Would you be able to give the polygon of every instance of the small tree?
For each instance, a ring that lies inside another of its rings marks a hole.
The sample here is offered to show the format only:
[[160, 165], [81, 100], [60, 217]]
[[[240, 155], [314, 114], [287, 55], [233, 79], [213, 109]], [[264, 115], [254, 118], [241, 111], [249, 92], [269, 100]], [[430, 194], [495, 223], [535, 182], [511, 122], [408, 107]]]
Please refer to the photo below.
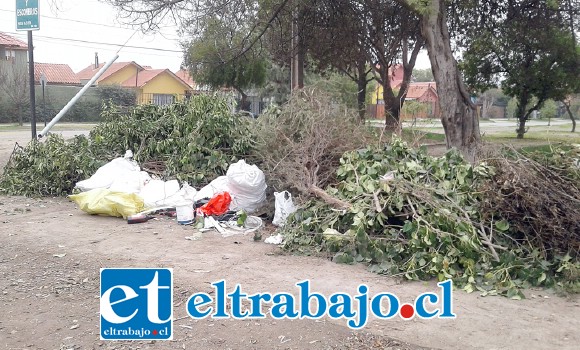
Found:
[[7, 103], [7, 110], [12, 116], [9, 120], [14, 120], [14, 115], [20, 126], [22, 126], [24, 122], [24, 117], [29, 109], [28, 71], [25, 66], [23, 69], [20, 65], [6, 64], [0, 61], [0, 89]]

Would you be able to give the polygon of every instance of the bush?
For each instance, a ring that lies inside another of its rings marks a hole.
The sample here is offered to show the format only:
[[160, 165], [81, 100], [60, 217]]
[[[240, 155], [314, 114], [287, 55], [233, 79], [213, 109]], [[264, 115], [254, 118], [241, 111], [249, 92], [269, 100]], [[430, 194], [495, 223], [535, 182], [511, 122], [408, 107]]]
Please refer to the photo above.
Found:
[[230, 111], [229, 102], [217, 96], [199, 95], [188, 100], [163, 107], [152, 105], [142, 105], [132, 108], [126, 113], [119, 112], [119, 108], [108, 103], [103, 113], [104, 121], [91, 131], [89, 138], [78, 137], [69, 142], [56, 135], [50, 135], [45, 142], [33, 142], [26, 147], [17, 149], [8, 163], [0, 180], [0, 188], [3, 193], [22, 195], [63, 195], [71, 192], [76, 182], [88, 178], [101, 165], [124, 154], [128, 149], [133, 151], [135, 159], [145, 168], [151, 168], [165, 179], [176, 178], [193, 186], [203, 186], [215, 178], [226, 173], [228, 166], [247, 155], [253, 146], [249, 119], [237, 117]]
[[259, 117], [254, 133], [257, 142], [255, 156], [266, 174], [271, 187], [278, 190], [292, 190], [311, 195], [313, 187], [323, 187], [336, 182], [336, 169], [344, 152], [366, 146], [373, 136], [369, 128], [357, 123], [358, 117], [357, 112], [335, 102], [329, 94], [316, 90], [304, 89], [292, 95], [289, 101], [280, 108], [271, 109]]

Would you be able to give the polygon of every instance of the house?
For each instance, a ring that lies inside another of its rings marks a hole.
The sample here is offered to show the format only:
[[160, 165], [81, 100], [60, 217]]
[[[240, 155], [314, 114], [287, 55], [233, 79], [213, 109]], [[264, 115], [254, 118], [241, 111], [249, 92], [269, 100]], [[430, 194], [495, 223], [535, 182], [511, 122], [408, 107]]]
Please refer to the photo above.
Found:
[[177, 76], [189, 85], [192, 90], [196, 90], [196, 85], [194, 81], [187, 70], [183, 69], [181, 69], [174, 73]]
[[[133, 61], [129, 62], [115, 62], [99, 77], [95, 83], [95, 85], [119, 85], [131, 77], [135, 76], [140, 72], [147, 69]], [[105, 64], [104, 62], [99, 64], [97, 56], [95, 63], [78, 72], [77, 75], [82, 84], [86, 84]]]
[[67, 64], [40, 63], [36, 62], [34, 64], [35, 73], [34, 71], [35, 84], [40, 86], [41, 77], [45, 78], [47, 85], [65, 85], [80, 86], [81, 82], [79, 78]]
[[19, 123], [23, 122], [29, 100], [27, 54], [28, 46], [25, 42], [4, 33], [0, 32], [0, 103], [6, 108], [1, 108], [10, 112], [4, 115], [0, 115], [0, 121], [8, 121], [12, 122], [15, 115]]
[[[411, 117], [404, 107], [401, 113], [401, 118], [406, 119], [418, 117], [422, 118], [435, 117], [439, 116], [440, 110], [438, 100], [438, 96], [435, 82], [412, 82], [408, 85], [405, 101], [415, 101], [424, 105], [418, 116], [416, 112]], [[376, 118], [380, 119], [384, 118], [383, 86], [377, 83], [375, 90], [371, 98], [371, 105], [368, 109], [370, 114]], [[398, 65], [389, 70], [390, 82], [391, 87], [396, 91], [400, 89], [403, 78], [403, 69], [401, 65]]]
[[[105, 71], [103, 75], [96, 80], [95, 85], [99, 86], [108, 85], [116, 85], [136, 91], [138, 103], [151, 103], [160, 105], [164, 105], [172, 102], [176, 99], [180, 99], [190, 94], [193, 90], [192, 86], [168, 69], [153, 69], [147, 66], [142, 66], [133, 61], [129, 62], [115, 62]], [[98, 59], [96, 55], [95, 63], [80, 71], [77, 76], [81, 83], [86, 84], [104, 65], [104, 63], [99, 64]]]
[[135, 89], [137, 93], [138, 103], [150, 103], [158, 105], [165, 105], [174, 102], [176, 98], [182, 98], [191, 93], [192, 87], [168, 69], [146, 69], [129, 78], [119, 85], [123, 87]]

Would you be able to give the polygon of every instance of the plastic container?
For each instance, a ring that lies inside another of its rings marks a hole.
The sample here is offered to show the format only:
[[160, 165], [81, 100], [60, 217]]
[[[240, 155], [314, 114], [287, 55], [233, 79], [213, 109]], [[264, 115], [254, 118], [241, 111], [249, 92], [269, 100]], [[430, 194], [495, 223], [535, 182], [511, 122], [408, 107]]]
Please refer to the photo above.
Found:
[[176, 212], [177, 220], [178, 224], [185, 225], [189, 225], [193, 223], [194, 223], [195, 217], [195, 213], [193, 207], [193, 203], [191, 202], [183, 202], [185, 203], [181, 203], [176, 206]]

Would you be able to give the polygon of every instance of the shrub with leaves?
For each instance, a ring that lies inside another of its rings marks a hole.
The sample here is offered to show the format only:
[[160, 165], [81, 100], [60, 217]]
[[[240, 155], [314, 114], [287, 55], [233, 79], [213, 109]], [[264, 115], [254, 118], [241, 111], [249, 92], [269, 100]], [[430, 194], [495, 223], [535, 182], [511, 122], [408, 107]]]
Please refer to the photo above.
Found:
[[30, 143], [27, 147], [16, 149], [0, 180], [0, 188], [3, 193], [21, 195], [63, 195], [71, 192], [76, 182], [90, 177], [100, 166], [113, 159], [124, 155], [126, 150], [133, 150], [135, 159], [146, 169], [166, 179], [176, 178], [193, 186], [203, 186], [215, 178], [226, 173], [228, 166], [247, 155], [253, 147], [252, 134], [250, 128], [251, 120], [236, 115], [231, 112], [229, 101], [216, 95], [200, 95], [166, 106], [140, 105], [121, 113], [112, 103], [106, 106], [102, 116], [105, 120], [91, 131], [89, 138], [79, 137], [67, 142], [57, 135], [51, 135], [44, 141]]
[[228, 100], [214, 95], [199, 95], [186, 102], [177, 102], [167, 106], [141, 105], [132, 109], [127, 113], [121, 113], [112, 105], [107, 106], [102, 115], [105, 121], [92, 130], [90, 135], [94, 146], [106, 152], [122, 154], [128, 149], [132, 150], [136, 161], [145, 165], [152, 162], [162, 164], [162, 170], [159, 174], [166, 178], [174, 177], [193, 186], [203, 186], [218, 176], [225, 174], [229, 165], [237, 161], [249, 153], [253, 146], [250, 126], [251, 120], [233, 114]]
[[513, 298], [523, 298], [520, 288], [532, 285], [552, 285], [556, 283], [578, 285], [577, 271], [580, 264], [569, 256], [558, 256], [549, 261], [545, 260], [537, 249], [518, 244], [511, 236], [509, 223], [497, 217], [483, 218], [479, 210], [482, 194], [477, 189], [494, 175], [495, 169], [485, 164], [474, 166], [464, 161], [460, 154], [452, 151], [441, 157], [430, 157], [423, 150], [411, 149], [399, 139], [383, 148], [370, 148], [346, 153], [342, 158], [337, 172], [338, 186], [326, 188], [328, 193], [351, 204], [348, 209], [341, 211], [323, 203], [312, 201], [294, 214], [283, 230], [286, 249], [305, 253], [320, 252], [330, 254], [335, 261], [343, 263], [363, 262], [369, 264], [371, 271], [384, 274], [404, 276], [409, 279], [422, 280], [434, 277], [440, 280], [451, 279], [459, 286], [469, 292], [479, 290], [484, 294], [504, 294]]
[[89, 177], [106, 162], [100, 160], [98, 155], [93, 154], [89, 146], [89, 140], [83, 136], [78, 136], [66, 142], [59, 134], [53, 134], [48, 136], [45, 142], [31, 142], [25, 148], [17, 145], [0, 179], [0, 193], [30, 196], [40, 196], [51, 195], [58, 196], [68, 194], [77, 182]]

